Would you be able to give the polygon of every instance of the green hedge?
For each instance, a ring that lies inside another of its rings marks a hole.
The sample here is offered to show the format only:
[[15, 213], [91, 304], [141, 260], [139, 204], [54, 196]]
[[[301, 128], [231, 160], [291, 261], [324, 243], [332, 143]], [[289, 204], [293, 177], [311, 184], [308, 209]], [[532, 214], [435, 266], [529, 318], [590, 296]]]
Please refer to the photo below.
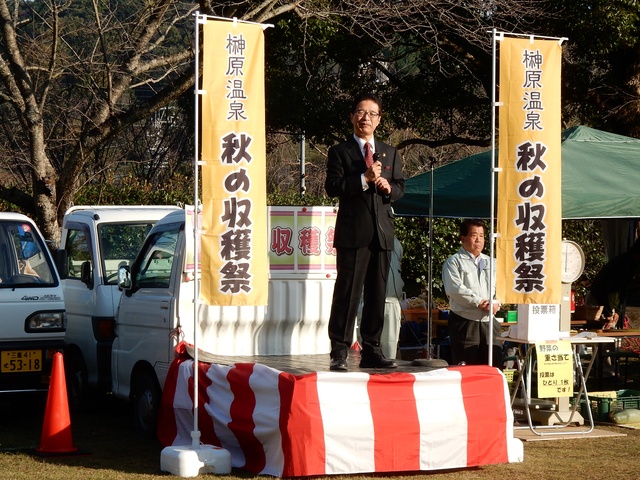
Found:
[[[193, 204], [193, 183], [191, 177], [175, 176], [170, 183], [159, 185], [152, 184], [130, 176], [111, 181], [90, 184], [81, 189], [76, 198], [75, 204], [127, 204], [156, 205]], [[426, 289], [429, 272], [429, 222], [427, 217], [398, 217], [396, 221], [396, 233], [403, 246], [402, 272], [407, 296], [416, 296]], [[578, 305], [582, 302], [588, 290], [592, 279], [605, 261], [604, 248], [601, 235], [600, 224], [598, 220], [572, 220], [563, 222], [563, 238], [576, 241], [584, 250], [586, 258], [585, 272], [574, 285]], [[446, 305], [446, 300], [441, 281], [441, 267], [446, 258], [459, 248], [459, 219], [447, 219], [435, 218], [433, 222], [433, 255], [432, 270], [434, 302], [438, 305]], [[295, 192], [275, 192], [268, 194], [267, 205], [312, 206], [317, 205], [334, 205], [336, 200], [325, 196], [302, 195]], [[2, 205], [6, 209], [11, 210], [10, 205]]]

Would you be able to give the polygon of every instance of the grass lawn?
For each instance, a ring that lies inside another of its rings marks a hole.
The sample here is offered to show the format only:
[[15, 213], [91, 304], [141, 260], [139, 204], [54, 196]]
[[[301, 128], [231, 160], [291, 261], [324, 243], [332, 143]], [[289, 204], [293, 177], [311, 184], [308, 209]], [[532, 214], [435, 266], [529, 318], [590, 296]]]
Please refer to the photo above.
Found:
[[[134, 432], [130, 411], [125, 404], [110, 396], [97, 398], [89, 412], [71, 415], [73, 444], [84, 454], [61, 457], [42, 458], [33, 454], [33, 450], [39, 447], [45, 407], [44, 396], [38, 401], [21, 398], [10, 401], [0, 396], [0, 405], [3, 414], [0, 423], [0, 479], [58, 479], [63, 480], [166, 479], [172, 476], [160, 471], [160, 453], [162, 448], [156, 441], [139, 439]], [[524, 442], [524, 463], [487, 466], [480, 468], [432, 473], [403, 474], [362, 476], [350, 475], [351, 480], [383, 478], [427, 478], [432, 480], [499, 479], [511, 480], [538, 479], [546, 480], [576, 478], [581, 480], [611, 478], [637, 478], [640, 473], [640, 430], [598, 425], [597, 428], [626, 433], [626, 437], [600, 438], [579, 438], [567, 440]], [[254, 477], [241, 471], [234, 471], [227, 479], [231, 480]], [[633, 376], [633, 382], [626, 387], [632, 389], [634, 384], [640, 386], [640, 380]], [[212, 479], [214, 475], [202, 475], [198, 478]]]

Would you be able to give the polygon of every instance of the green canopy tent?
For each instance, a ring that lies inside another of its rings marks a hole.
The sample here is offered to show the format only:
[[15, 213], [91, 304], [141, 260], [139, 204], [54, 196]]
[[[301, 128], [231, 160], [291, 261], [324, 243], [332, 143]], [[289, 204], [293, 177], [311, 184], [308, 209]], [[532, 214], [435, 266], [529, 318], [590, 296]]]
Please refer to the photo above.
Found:
[[[635, 222], [640, 216], [640, 140], [581, 126], [562, 131], [561, 139], [562, 183], [562, 219], [601, 219], [607, 258], [612, 258], [627, 250], [634, 240]], [[426, 216], [452, 218], [490, 218], [491, 204], [491, 151], [484, 151], [408, 179], [404, 196], [394, 204], [395, 214], [401, 216]], [[634, 302], [630, 292], [629, 305], [640, 304], [640, 297]], [[546, 162], [555, 161], [550, 157], [545, 157]], [[433, 197], [430, 193], [433, 184]]]
[[[635, 218], [640, 217], [640, 140], [634, 138], [613, 134], [580, 125], [562, 132], [562, 219], [590, 219]], [[395, 214], [402, 216], [430, 216], [430, 205], [433, 201], [433, 217], [461, 218], [466, 217], [490, 218], [491, 168], [491, 151], [486, 151], [462, 159], [408, 179], [404, 197], [394, 203]], [[433, 199], [430, 193], [433, 173]], [[548, 162], [554, 159], [546, 158]]]

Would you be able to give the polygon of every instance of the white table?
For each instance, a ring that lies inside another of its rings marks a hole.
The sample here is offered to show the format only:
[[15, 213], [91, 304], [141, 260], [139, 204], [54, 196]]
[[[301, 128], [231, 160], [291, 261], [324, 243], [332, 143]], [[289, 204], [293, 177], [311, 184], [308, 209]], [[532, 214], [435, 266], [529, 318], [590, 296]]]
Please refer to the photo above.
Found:
[[[567, 431], [558, 430], [570, 426], [582, 399], [586, 402], [589, 422], [589, 428], [581, 430], [572, 430], [570, 434], [587, 434], [594, 430], [594, 421], [587, 390], [587, 381], [601, 344], [614, 343], [614, 338], [596, 336], [591, 338], [577, 335], [558, 339], [562, 340], [568, 340], [572, 346], [574, 367], [580, 387], [573, 405], [569, 411], [569, 418], [560, 424], [552, 425], [534, 426], [530, 412], [531, 402], [531, 388], [532, 352], [536, 343], [546, 343], [541, 340], [535, 341], [505, 337], [500, 337], [501, 341], [517, 345], [518, 357], [517, 365], [519, 374], [511, 396], [512, 409], [520, 388], [522, 391], [522, 398], [528, 422], [528, 428], [535, 434], [540, 436], [547, 435], [566, 435]], [[578, 350], [578, 345], [587, 345], [592, 347], [592, 354], [586, 370], [583, 369]], [[555, 430], [546, 432], [542, 430]]]

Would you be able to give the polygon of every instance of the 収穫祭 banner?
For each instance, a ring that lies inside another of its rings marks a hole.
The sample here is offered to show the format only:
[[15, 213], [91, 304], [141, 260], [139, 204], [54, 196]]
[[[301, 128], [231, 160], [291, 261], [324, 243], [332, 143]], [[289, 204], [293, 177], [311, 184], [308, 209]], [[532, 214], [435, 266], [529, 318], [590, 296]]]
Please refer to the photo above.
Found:
[[203, 205], [201, 247], [202, 282], [200, 290], [202, 298], [210, 305], [266, 305], [268, 300], [268, 250], [267, 227], [264, 66], [264, 37], [262, 25], [220, 20], [207, 20], [203, 26], [203, 70], [201, 99], [202, 119], [201, 137], [202, 143], [202, 197]]
[[504, 303], [525, 304], [530, 303], [561, 304], [561, 293], [561, 115], [560, 94], [562, 49], [559, 40], [544, 40], [526, 37], [522, 38], [503, 38], [500, 43], [499, 107], [499, 157], [497, 225], [496, 256], [497, 263], [496, 278], [497, 297]]

